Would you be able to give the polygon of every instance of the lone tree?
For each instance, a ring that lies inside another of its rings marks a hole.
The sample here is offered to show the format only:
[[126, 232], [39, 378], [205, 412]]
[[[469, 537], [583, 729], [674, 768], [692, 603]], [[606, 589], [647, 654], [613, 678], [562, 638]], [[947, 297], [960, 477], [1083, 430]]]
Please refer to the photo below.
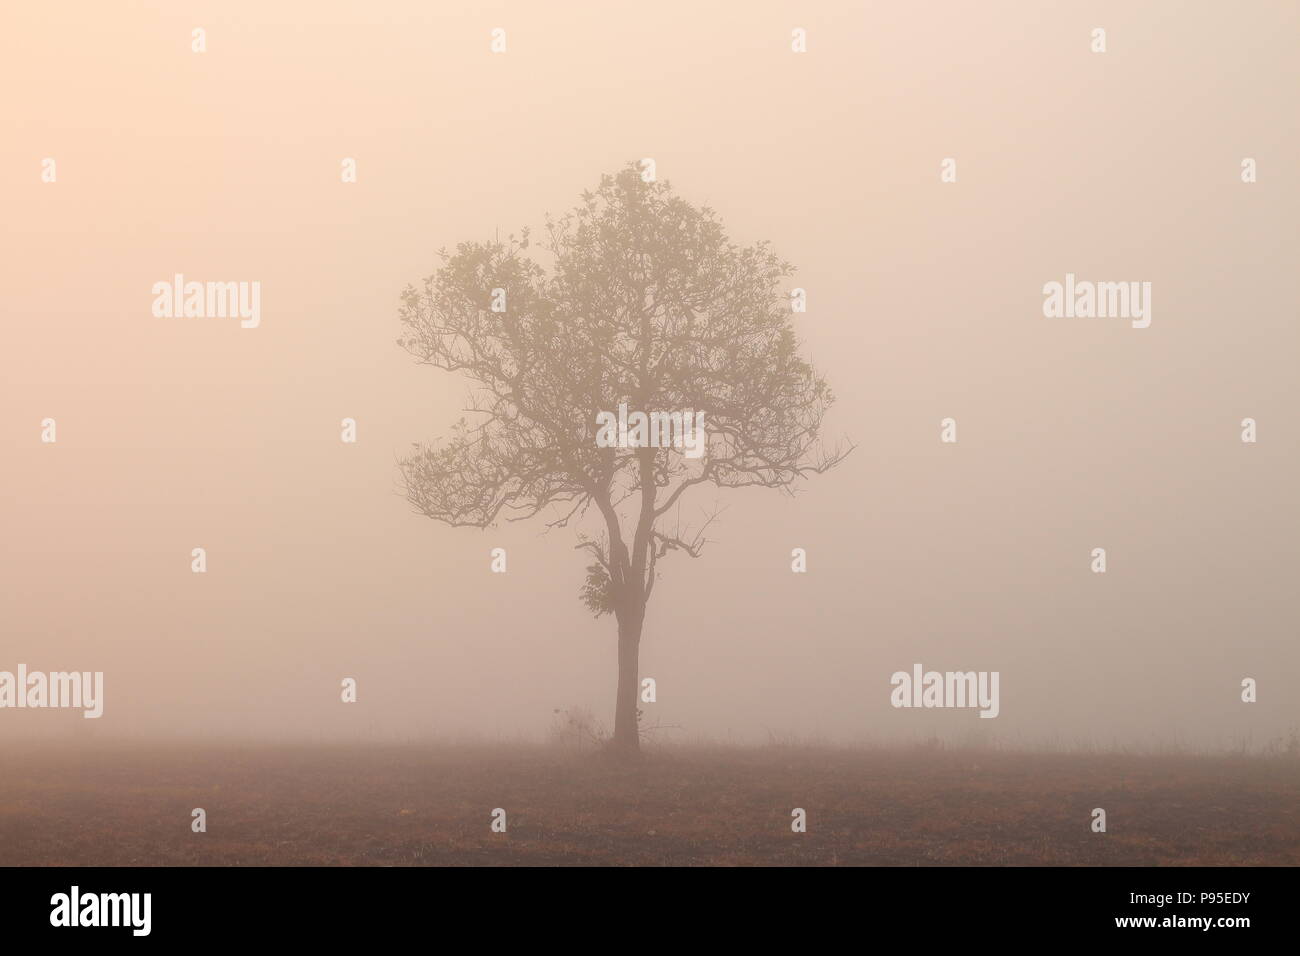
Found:
[[[693, 486], [779, 488], [789, 493], [799, 477], [831, 468], [853, 449], [823, 448], [817, 432], [833, 397], [824, 379], [798, 355], [789, 296], [781, 284], [793, 271], [761, 242], [744, 248], [729, 241], [713, 210], [678, 199], [667, 182], [646, 182], [633, 163], [583, 194], [581, 204], [559, 219], [547, 218], [539, 265], [529, 254], [529, 232], [501, 241], [461, 243], [419, 287], [408, 286], [402, 295], [400, 344], [421, 363], [468, 376], [472, 383], [468, 412], [445, 442], [416, 446], [399, 464], [406, 496], [417, 512], [449, 525], [485, 528], [502, 519], [549, 518], [548, 528], [574, 526], [578, 548], [592, 556], [579, 598], [596, 617], [609, 613], [617, 620], [619, 670], [612, 747], [626, 753], [638, 750], [638, 654], [645, 616], [661, 560], [671, 551], [699, 557], [714, 512], [693, 530], [680, 523], [682, 497]], [[598, 412], [614, 413], [623, 402], [634, 412], [703, 411], [703, 447], [603, 447], [596, 441]]]

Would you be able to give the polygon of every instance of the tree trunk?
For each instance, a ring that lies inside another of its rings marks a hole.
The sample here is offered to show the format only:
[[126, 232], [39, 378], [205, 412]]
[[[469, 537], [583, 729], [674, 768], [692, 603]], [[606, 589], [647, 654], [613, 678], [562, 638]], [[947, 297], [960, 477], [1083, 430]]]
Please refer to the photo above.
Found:
[[639, 646], [644, 610], [639, 614], [628, 615], [627, 620], [620, 620], [618, 632], [618, 681], [616, 701], [614, 732], [612, 743], [614, 749], [625, 754], [639, 753], [639, 731], [637, 717], [639, 694]]

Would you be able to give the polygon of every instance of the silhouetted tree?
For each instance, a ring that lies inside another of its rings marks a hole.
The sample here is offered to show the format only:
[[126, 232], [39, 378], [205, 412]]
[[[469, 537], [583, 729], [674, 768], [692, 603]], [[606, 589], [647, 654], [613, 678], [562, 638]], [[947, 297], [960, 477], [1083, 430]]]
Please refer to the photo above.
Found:
[[[462, 418], [444, 443], [417, 446], [400, 464], [406, 496], [417, 512], [450, 525], [479, 527], [546, 514], [550, 527], [575, 526], [577, 546], [592, 556], [579, 598], [597, 617], [610, 612], [617, 621], [619, 666], [613, 745], [623, 751], [638, 750], [638, 646], [660, 559], [672, 551], [698, 558], [715, 511], [693, 530], [680, 525], [681, 496], [696, 486], [790, 488], [800, 476], [829, 469], [853, 449], [823, 449], [818, 428], [833, 396], [822, 377], [798, 355], [785, 280], [793, 271], [762, 242], [744, 248], [731, 243], [712, 209], [693, 206], [674, 195], [668, 182], [647, 182], [632, 164], [582, 196], [582, 203], [560, 219], [547, 219], [540, 264], [529, 257], [529, 232], [501, 241], [461, 243], [421, 285], [403, 291], [401, 345], [422, 363], [466, 375], [473, 383], [470, 419]], [[703, 411], [706, 440], [701, 456], [689, 459], [681, 447], [598, 448], [596, 414], [616, 411], [624, 401], [632, 411]], [[600, 533], [581, 532], [578, 522], [592, 508]]]

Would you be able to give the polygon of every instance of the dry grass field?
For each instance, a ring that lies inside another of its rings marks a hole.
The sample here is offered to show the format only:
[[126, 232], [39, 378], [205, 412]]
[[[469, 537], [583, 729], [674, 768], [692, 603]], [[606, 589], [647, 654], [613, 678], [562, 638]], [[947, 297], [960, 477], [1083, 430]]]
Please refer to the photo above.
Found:
[[[671, 747], [653, 751], [631, 767], [549, 746], [456, 745], [182, 747], [5, 747], [0, 754], [0, 866], [64, 865], [889, 865], [1294, 865], [1300, 863], [1300, 762], [1293, 758], [1014, 753], [993, 751]], [[1089, 832], [1093, 807], [1107, 809], [1108, 833]], [[491, 813], [498, 806], [507, 811], [508, 833], [490, 832]], [[791, 833], [791, 809], [806, 808], [808, 832]], [[191, 809], [207, 810], [208, 832], [191, 833]]]

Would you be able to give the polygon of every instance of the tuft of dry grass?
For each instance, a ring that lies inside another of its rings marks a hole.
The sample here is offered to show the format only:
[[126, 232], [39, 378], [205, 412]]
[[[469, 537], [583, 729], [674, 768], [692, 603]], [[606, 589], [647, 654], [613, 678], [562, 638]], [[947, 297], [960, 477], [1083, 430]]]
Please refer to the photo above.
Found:
[[[453, 746], [103, 746], [95, 748], [11, 749], [0, 755], [0, 865], [1300, 865], [1300, 762], [1295, 759], [1091, 753], [1035, 754], [985, 750], [673, 747], [658, 749], [631, 766], [561, 749], [523, 745]], [[1109, 833], [1090, 832], [1092, 808], [1106, 808]], [[508, 833], [490, 832], [491, 812], [499, 806], [507, 811]], [[207, 810], [208, 833], [191, 833], [191, 809]], [[791, 809], [807, 810], [808, 833], [791, 833]]]

